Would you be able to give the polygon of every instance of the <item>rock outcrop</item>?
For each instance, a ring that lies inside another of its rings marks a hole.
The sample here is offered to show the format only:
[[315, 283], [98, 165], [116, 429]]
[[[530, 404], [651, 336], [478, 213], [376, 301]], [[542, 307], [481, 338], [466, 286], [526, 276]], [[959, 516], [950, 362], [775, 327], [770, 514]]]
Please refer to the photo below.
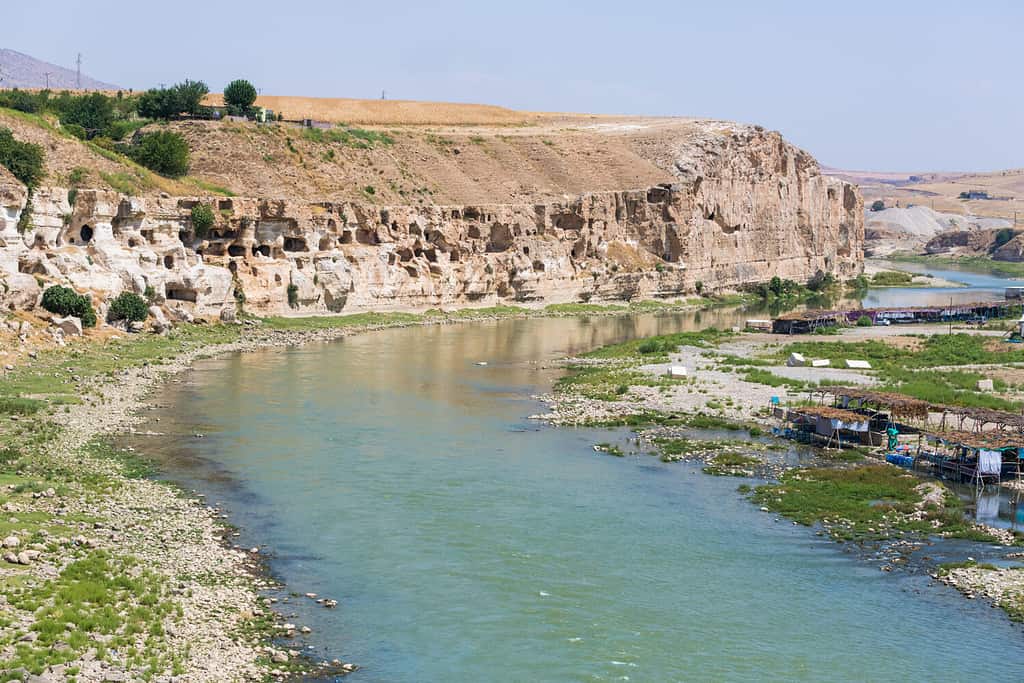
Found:
[[[849, 279], [863, 268], [863, 202], [853, 185], [821, 175], [813, 159], [774, 134], [749, 126], [689, 138], [663, 154], [678, 182], [637, 189], [597, 192], [545, 203], [459, 205], [383, 206], [351, 201], [308, 202], [284, 199], [225, 197], [127, 197], [111, 191], [41, 188], [32, 199], [31, 228], [17, 231], [27, 194], [9, 181], [0, 183], [0, 270], [12, 285], [25, 276], [70, 284], [102, 303], [123, 290], [147, 293], [176, 317], [229, 315], [242, 300], [246, 310], [261, 314], [320, 313], [530, 302], [598, 301], [682, 296], [702, 286], [705, 291], [733, 289], [779, 277], [804, 281], [822, 272]], [[217, 220], [206, 234], [197, 235], [190, 214], [197, 203], [210, 204]]]

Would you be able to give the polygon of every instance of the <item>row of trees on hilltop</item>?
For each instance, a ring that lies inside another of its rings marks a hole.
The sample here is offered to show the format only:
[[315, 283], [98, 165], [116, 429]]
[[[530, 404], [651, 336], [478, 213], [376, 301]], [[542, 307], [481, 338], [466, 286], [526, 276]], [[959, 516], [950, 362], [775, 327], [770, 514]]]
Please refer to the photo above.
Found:
[[[115, 96], [100, 92], [84, 93], [18, 90], [0, 91], [0, 108], [8, 108], [29, 114], [54, 117], [58, 120], [62, 131], [109, 152], [121, 154], [158, 173], [170, 177], [177, 177], [188, 173], [190, 149], [183, 136], [169, 129], [136, 134], [142, 128], [155, 121], [167, 121], [183, 118], [213, 118], [215, 109], [202, 103], [210, 91], [205, 82], [187, 79], [170, 87], [154, 88], [139, 94], [117, 92]], [[256, 88], [247, 80], [234, 80], [224, 88], [225, 107], [230, 115], [253, 117], [255, 113]], [[26, 184], [30, 186], [41, 178], [41, 163], [35, 173], [23, 173], [23, 150], [15, 145], [16, 141], [0, 137], [0, 163], [23, 175], [34, 176]], [[14, 161], [2, 157], [18, 157]]]

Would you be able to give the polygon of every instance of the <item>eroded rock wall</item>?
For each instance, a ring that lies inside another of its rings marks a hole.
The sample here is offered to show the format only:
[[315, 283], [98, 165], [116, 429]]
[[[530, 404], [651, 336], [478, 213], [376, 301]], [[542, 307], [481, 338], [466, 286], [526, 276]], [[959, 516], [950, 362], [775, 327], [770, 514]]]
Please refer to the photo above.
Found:
[[[668, 151], [678, 182], [641, 189], [593, 193], [549, 203], [458, 206], [382, 206], [350, 202], [307, 203], [282, 199], [187, 197], [134, 198], [103, 191], [44, 188], [33, 196], [32, 227], [21, 234], [16, 230], [26, 193], [6, 181], [0, 191], [0, 267], [10, 278], [30, 276], [69, 283], [101, 302], [123, 290], [149, 293], [180, 316], [229, 314], [242, 299], [246, 309], [261, 315], [490, 305], [501, 302], [598, 301], [683, 296], [702, 286], [705, 291], [733, 289], [779, 277], [804, 281], [824, 271], [846, 279], [861, 272], [863, 243], [863, 204], [854, 186], [820, 174], [813, 159], [775, 134], [742, 126], [727, 133], [710, 132]], [[211, 205], [217, 220], [207, 234], [197, 235], [189, 215], [199, 202]]]

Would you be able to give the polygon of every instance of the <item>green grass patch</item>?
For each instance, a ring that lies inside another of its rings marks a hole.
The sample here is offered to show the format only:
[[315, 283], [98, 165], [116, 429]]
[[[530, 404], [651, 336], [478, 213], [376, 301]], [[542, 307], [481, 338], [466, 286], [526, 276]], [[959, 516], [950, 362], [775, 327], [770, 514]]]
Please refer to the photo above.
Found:
[[758, 458], [737, 453], [726, 452], [714, 456], [702, 470], [706, 474], [717, 476], [752, 476], [752, 468], [762, 464]]
[[190, 183], [202, 190], [210, 193], [227, 197], [232, 197], [236, 196], [235, 193], [228, 189], [203, 180], [199, 178], [191, 176], [183, 179], [185, 182]]
[[808, 383], [804, 381], [780, 376], [761, 368], [751, 368], [744, 373], [741, 380], [751, 383], [761, 384], [773, 387], [785, 387], [796, 390], [803, 390], [808, 387]]
[[359, 149], [371, 149], [378, 146], [390, 146], [394, 144], [394, 138], [385, 133], [354, 127], [347, 126], [329, 129], [309, 128], [304, 129], [302, 134], [304, 139], [317, 143], [336, 143], [348, 147]]
[[263, 319], [264, 324], [268, 329], [292, 331], [387, 326], [392, 325], [411, 324], [419, 321], [423, 318], [417, 314], [403, 313], [379, 313], [369, 312], [342, 316], [279, 317], [269, 317]]
[[913, 274], [901, 271], [881, 271], [874, 274], [870, 281], [870, 285], [876, 287], [895, 287], [908, 286], [912, 283], [914, 276]]
[[628, 341], [599, 348], [583, 355], [588, 358], [624, 358], [641, 359], [647, 362], [657, 362], [667, 360], [670, 353], [674, 352], [681, 346], [712, 347], [723, 341], [732, 337], [733, 333], [712, 328], [708, 328], [700, 331], [683, 332]]
[[993, 537], [976, 528], [964, 519], [959, 498], [947, 491], [943, 507], [926, 509], [923, 520], [909, 520], [906, 515], [914, 512], [921, 495], [913, 489], [922, 483], [921, 479], [891, 466], [878, 464], [846, 468], [820, 468], [791, 470], [783, 474], [778, 484], [760, 486], [755, 489], [752, 500], [801, 524], [810, 525], [827, 520], [829, 533], [838, 540], [847, 541], [887, 537], [894, 534], [909, 532], [925, 535], [936, 534], [987, 542], [994, 541]]
[[[1010, 345], [994, 350], [987, 347], [993, 343], [992, 337], [960, 333], [951, 335], [933, 335], [921, 338], [921, 348], [917, 350], [895, 347], [878, 340], [846, 342], [801, 341], [783, 346], [775, 356], [776, 362], [782, 362], [792, 351], [813, 358], [827, 358], [836, 367], [842, 367], [846, 359], [867, 359], [883, 383], [882, 389], [937, 403], [1015, 411], [1020, 410], [1021, 404], [990, 393], [982, 393], [975, 390], [976, 382], [984, 376], [977, 372], [931, 368], [972, 364], [1000, 364], [1024, 362], [1024, 349]], [[997, 390], [1006, 389], [1005, 383], [997, 382]]]
[[[35, 675], [40, 675], [47, 666], [72, 661], [94, 646], [99, 638], [104, 641], [100, 659], [110, 656], [113, 650], [125, 655], [128, 668], [143, 674], [145, 678], [170, 669], [170, 659], [163, 637], [162, 621], [175, 613], [174, 604], [166, 597], [162, 578], [128, 558], [117, 558], [98, 550], [66, 566], [57, 577], [34, 587], [11, 591], [7, 598], [14, 607], [34, 614], [35, 620], [30, 629], [36, 633], [36, 640], [29, 642], [15, 642], [14, 651], [0, 666], [4, 670], [23, 668]], [[138, 648], [138, 640], [144, 640], [146, 647]], [[25, 633], [15, 632], [16, 641]]]

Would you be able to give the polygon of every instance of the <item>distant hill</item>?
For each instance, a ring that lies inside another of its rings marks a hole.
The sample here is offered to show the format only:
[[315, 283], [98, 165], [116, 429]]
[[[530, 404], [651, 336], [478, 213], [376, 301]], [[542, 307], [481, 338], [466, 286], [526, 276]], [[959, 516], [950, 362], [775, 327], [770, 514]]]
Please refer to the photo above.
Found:
[[[77, 85], [75, 70], [61, 67], [13, 50], [0, 48], [0, 88], [44, 88], [47, 84], [47, 73], [49, 73], [49, 87], [54, 90], [75, 89]], [[97, 80], [82, 74], [80, 88], [91, 90], [118, 90], [119, 86]]]

